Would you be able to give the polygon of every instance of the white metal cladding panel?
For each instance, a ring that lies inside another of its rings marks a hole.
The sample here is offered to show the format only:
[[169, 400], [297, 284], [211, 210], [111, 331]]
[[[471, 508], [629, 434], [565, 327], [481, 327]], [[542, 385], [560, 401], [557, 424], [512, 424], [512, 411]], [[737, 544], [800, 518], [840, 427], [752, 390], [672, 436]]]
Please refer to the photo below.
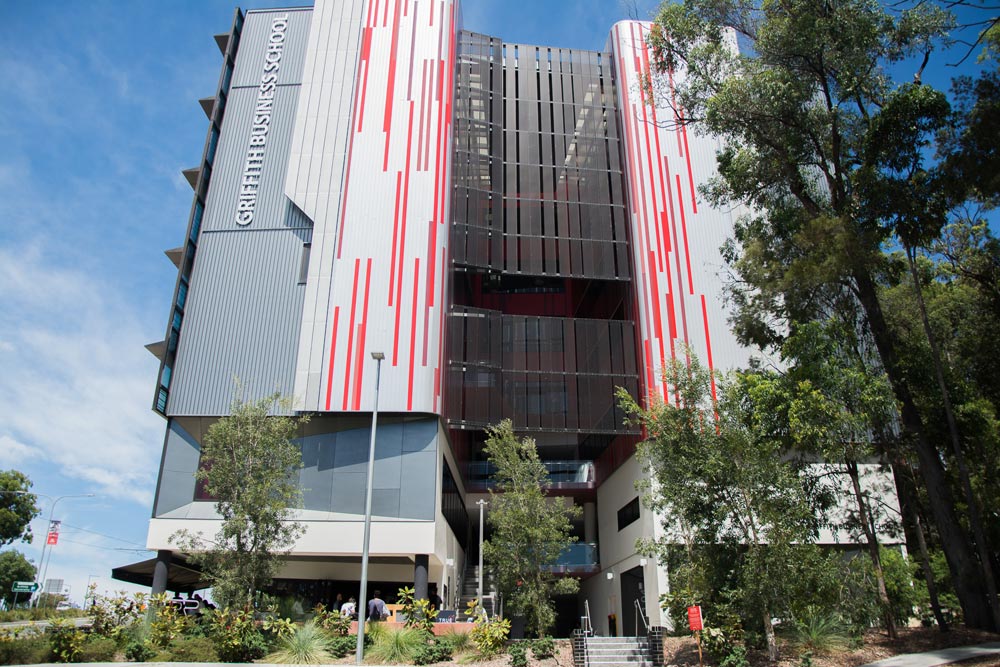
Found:
[[[452, 0], [383, 0], [365, 5], [349, 129], [340, 208], [333, 208], [335, 197], [317, 211], [314, 256], [318, 261], [310, 267], [308, 292], [296, 380], [296, 397], [304, 399], [305, 409], [324, 411], [369, 410], [375, 363], [369, 358], [369, 351], [383, 351], [380, 409], [396, 411], [439, 412], [447, 255], [448, 185], [454, 65], [456, 6]], [[298, 180], [313, 178], [314, 165], [309, 173], [298, 172]], [[321, 31], [318, 5], [313, 31]], [[293, 187], [290, 169], [287, 188]]]
[[613, 27], [610, 39], [616, 69], [629, 206], [645, 383], [648, 390], [670, 400], [660, 372], [687, 344], [708, 368], [726, 370], [747, 364], [750, 352], [738, 344], [730, 331], [722, 298], [725, 268], [719, 247], [732, 235], [733, 219], [741, 210], [718, 210], [707, 205], [697, 189], [716, 174], [716, 154], [721, 145], [716, 138], [695, 133], [694, 129], [676, 124], [668, 96], [683, 73], [654, 77], [654, 89], [667, 93], [655, 96], [654, 105], [648, 104], [639, 79], [650, 75], [649, 52], [645, 39], [651, 23], [624, 20]]
[[304, 286], [298, 283], [303, 242], [308, 240], [309, 229], [251, 230], [203, 233], [199, 242], [172, 381], [169, 416], [228, 414], [236, 377], [244, 383], [247, 399], [259, 398], [275, 391], [291, 394], [294, 376], [295, 356]]
[[[272, 49], [271, 61], [275, 59], [274, 53], [280, 50], [276, 73], [278, 85], [297, 84], [301, 82], [302, 69], [307, 48], [311, 13], [311, 8], [297, 8], [262, 11], [249, 11], [246, 15], [238, 49], [231, 87], [258, 86], [265, 72], [266, 58], [274, 35], [276, 48]], [[283, 27], [283, 19], [288, 21]]]
[[[248, 229], [253, 230], [283, 228], [290, 224], [309, 225], [300, 215], [290, 219], [287, 215], [289, 203], [283, 192], [283, 184], [290, 147], [299, 90], [299, 86], [283, 86], [276, 90], [264, 146], [251, 146], [252, 127], [257, 99], [257, 88], [233, 89], [228, 100], [222, 135], [216, 152], [202, 225], [204, 231]], [[256, 186], [256, 201], [251, 222], [243, 226], [236, 224], [240, 194], [250, 148], [263, 150], [263, 157], [259, 167], [259, 179], [253, 179]]]

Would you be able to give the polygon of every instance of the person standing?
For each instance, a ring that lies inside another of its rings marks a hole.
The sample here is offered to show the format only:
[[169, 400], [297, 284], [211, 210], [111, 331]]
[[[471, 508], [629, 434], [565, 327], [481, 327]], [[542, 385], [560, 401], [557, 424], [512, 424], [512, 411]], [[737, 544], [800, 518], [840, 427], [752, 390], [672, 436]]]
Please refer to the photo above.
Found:
[[373, 599], [368, 602], [368, 612], [367, 619], [370, 621], [382, 621], [389, 617], [389, 613], [385, 603], [381, 598], [381, 592], [375, 589]]
[[339, 610], [342, 616], [353, 619], [356, 618], [357, 610], [356, 601], [354, 597], [350, 597], [349, 599]]

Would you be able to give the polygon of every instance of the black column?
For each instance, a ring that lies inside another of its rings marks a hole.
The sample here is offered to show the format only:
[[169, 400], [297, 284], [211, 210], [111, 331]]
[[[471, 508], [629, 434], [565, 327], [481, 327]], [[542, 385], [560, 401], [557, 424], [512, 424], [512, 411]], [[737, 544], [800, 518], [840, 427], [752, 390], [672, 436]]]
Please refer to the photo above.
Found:
[[156, 561], [154, 568], [151, 592], [154, 595], [165, 592], [167, 587], [170, 561], [172, 552], [169, 550], [158, 550]]
[[425, 554], [415, 554], [414, 577], [414, 599], [428, 599], [428, 572], [429, 556]]

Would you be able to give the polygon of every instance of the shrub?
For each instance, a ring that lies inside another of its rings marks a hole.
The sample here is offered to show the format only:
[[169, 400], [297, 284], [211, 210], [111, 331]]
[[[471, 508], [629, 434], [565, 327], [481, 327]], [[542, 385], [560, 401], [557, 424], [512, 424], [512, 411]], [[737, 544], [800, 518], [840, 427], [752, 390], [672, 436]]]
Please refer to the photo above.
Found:
[[528, 663], [527, 652], [528, 642], [522, 641], [518, 641], [511, 644], [508, 650], [511, 667], [527, 667]]
[[487, 619], [484, 614], [476, 619], [471, 633], [471, 639], [479, 653], [486, 657], [497, 655], [503, 650], [510, 632], [511, 624], [510, 619]]
[[212, 615], [210, 636], [219, 658], [222, 662], [251, 662], [263, 656], [267, 650], [267, 644], [263, 634], [255, 623], [252, 612], [245, 610], [231, 610], [227, 608]]
[[45, 637], [31, 636], [23, 638], [5, 638], [5, 634], [0, 634], [0, 665], [11, 665], [45, 663], [51, 661], [51, 645]]
[[319, 664], [329, 662], [334, 658], [329, 649], [330, 640], [321, 628], [313, 620], [289, 634], [279, 639], [278, 650], [266, 656], [268, 662], [280, 664]]
[[60, 620], [53, 620], [47, 629], [47, 633], [51, 643], [53, 656], [57, 662], [79, 662], [82, 648], [86, 638], [85, 633], [76, 627], [74, 623]]
[[700, 633], [702, 643], [706, 651], [715, 658], [720, 667], [748, 667], [749, 663], [746, 649], [743, 644], [732, 641], [722, 629], [705, 627]]
[[449, 645], [453, 654], [464, 652], [470, 650], [473, 645], [470, 633], [461, 631], [453, 630], [437, 637], [438, 641]]
[[334, 658], [342, 658], [356, 651], [357, 641], [357, 635], [348, 635], [346, 636], [337, 636], [330, 638], [328, 650]]
[[154, 648], [147, 642], [140, 639], [132, 639], [126, 645], [124, 649], [124, 654], [127, 660], [131, 662], [145, 662], [150, 660], [157, 654]]
[[218, 658], [215, 648], [211, 640], [206, 637], [179, 637], [170, 642], [166, 649], [156, 658], [164, 657], [162, 661], [185, 662], [216, 662]]
[[174, 640], [182, 636], [192, 623], [181, 611], [178, 607], [172, 604], [167, 594], [163, 593], [150, 598], [152, 613], [149, 623], [149, 638], [153, 645], [162, 648], [167, 646]]
[[325, 605], [319, 604], [314, 609], [314, 619], [317, 625], [331, 636], [344, 637], [349, 634], [351, 622], [351, 618], [343, 615], [337, 610], [326, 610]]
[[426, 644], [418, 649], [414, 657], [414, 665], [427, 665], [450, 660], [452, 656], [452, 646], [447, 642], [439, 640], [435, 640]]
[[409, 628], [390, 627], [378, 624], [368, 624], [379, 628], [372, 633], [372, 645], [366, 654], [371, 660], [382, 663], [411, 663], [419, 649], [427, 643], [427, 636], [425, 632]]
[[95, 635], [90, 635], [83, 644], [80, 650], [79, 658], [79, 662], [108, 662], [113, 660], [118, 648], [116, 642], [112, 639]]
[[112, 597], [106, 597], [96, 593], [96, 584], [92, 584], [89, 589], [89, 598], [92, 602], [87, 610], [92, 619], [91, 628], [92, 633], [115, 640], [119, 645], [123, 645], [130, 640], [126, 635], [128, 628], [137, 622], [143, 620], [146, 603], [146, 596], [141, 593], [137, 593], [132, 596], [123, 591]]
[[820, 612], [816, 610], [807, 610], [806, 616], [795, 621], [791, 640], [796, 649], [803, 652], [809, 652], [810, 656], [826, 654], [846, 650], [851, 644], [849, 626], [837, 614]]
[[433, 632], [433, 624], [439, 612], [431, 606], [430, 600], [424, 599], [414, 599], [414, 588], [404, 586], [398, 590], [398, 603], [402, 606], [401, 613], [405, 615], [405, 626], [409, 628], [421, 629], [429, 633]]
[[547, 636], [536, 639], [531, 642], [531, 650], [533, 657], [537, 660], [542, 660], [552, 658], [555, 654], [555, 640], [551, 637]]

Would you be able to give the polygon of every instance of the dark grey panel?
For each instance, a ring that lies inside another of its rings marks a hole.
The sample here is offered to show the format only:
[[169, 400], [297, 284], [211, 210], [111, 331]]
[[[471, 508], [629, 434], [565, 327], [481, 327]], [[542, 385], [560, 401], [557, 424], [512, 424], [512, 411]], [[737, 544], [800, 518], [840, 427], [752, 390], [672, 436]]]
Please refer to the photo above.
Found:
[[235, 88], [245, 86], [258, 86], [264, 73], [265, 60], [272, 32], [272, 21], [277, 17], [288, 16], [288, 24], [284, 32], [284, 39], [277, 74], [277, 85], [300, 84], [309, 34], [309, 29], [312, 12], [312, 8], [258, 11], [249, 11], [246, 16], [238, 51], [236, 65], [231, 86]]
[[160, 516], [191, 502], [194, 496], [195, 484], [194, 474], [197, 470], [200, 453], [200, 447], [196, 440], [172, 419], [168, 425], [161, 471], [154, 507], [154, 516]]

